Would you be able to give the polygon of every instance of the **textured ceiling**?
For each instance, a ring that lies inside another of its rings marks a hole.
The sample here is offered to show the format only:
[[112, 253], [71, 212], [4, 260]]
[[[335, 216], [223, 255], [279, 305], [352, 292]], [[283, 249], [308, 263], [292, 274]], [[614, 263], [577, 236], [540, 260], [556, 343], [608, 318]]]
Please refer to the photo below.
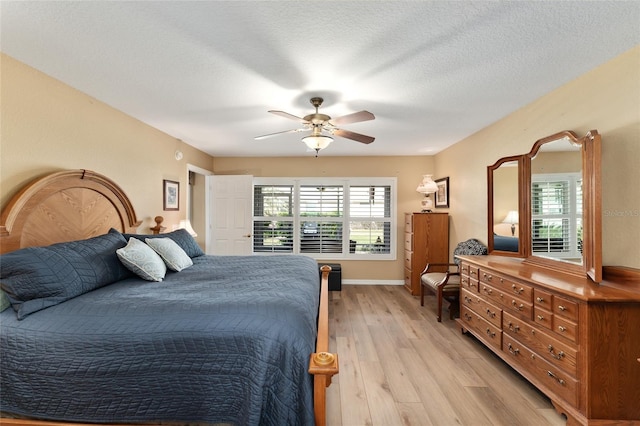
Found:
[[320, 155], [401, 155], [434, 154], [640, 43], [640, 1], [161, 1], [84, 1], [14, 2], [0, 1], [1, 51], [69, 85], [214, 156], [310, 156], [297, 133], [256, 141], [252, 137], [299, 127], [295, 122], [266, 112], [275, 108], [301, 117], [314, 111], [308, 99], [319, 94], [326, 99], [319, 112], [335, 117], [362, 110], [372, 111], [377, 120], [347, 125], [343, 128], [377, 137], [370, 146], [339, 138]]

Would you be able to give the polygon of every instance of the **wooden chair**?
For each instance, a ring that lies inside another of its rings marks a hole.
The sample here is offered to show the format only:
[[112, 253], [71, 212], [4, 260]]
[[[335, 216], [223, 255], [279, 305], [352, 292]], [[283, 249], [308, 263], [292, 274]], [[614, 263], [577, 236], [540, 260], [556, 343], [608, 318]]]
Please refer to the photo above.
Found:
[[458, 255], [486, 255], [488, 252], [487, 248], [483, 243], [476, 239], [470, 239], [457, 245], [454, 251], [454, 263], [428, 263], [425, 268], [421, 273], [420, 300], [421, 306], [424, 306], [424, 295], [426, 290], [435, 294], [438, 302], [437, 321], [441, 323], [443, 299], [449, 301], [449, 315], [451, 320], [459, 310], [460, 279], [459, 262]]
[[[437, 321], [441, 322], [443, 300], [450, 302], [449, 309], [450, 319], [453, 319], [455, 308], [454, 302], [459, 302], [460, 284], [460, 275], [457, 264], [453, 263], [428, 263], [421, 274], [421, 280], [420, 303], [424, 307], [424, 299], [425, 289], [435, 294], [437, 298], [438, 305], [437, 316]], [[440, 269], [447, 266], [446, 272], [432, 272], [436, 269]]]

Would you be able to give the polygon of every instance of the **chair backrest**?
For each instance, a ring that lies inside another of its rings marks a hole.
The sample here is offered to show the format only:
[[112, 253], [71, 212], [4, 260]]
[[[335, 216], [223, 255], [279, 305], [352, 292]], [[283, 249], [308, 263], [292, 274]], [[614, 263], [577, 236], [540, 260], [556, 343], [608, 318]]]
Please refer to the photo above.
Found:
[[486, 245], [480, 241], [476, 239], [469, 239], [465, 241], [458, 244], [454, 250], [454, 261], [458, 266], [460, 263], [460, 259], [456, 256], [461, 255], [488, 255], [488, 249]]

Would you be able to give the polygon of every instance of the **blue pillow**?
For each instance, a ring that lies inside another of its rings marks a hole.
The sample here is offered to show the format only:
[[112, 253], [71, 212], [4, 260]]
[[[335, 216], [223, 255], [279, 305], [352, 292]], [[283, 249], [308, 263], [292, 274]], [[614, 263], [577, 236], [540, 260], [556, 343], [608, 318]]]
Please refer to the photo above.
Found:
[[110, 233], [84, 240], [60, 243], [44, 247], [34, 247], [17, 250], [0, 256], [0, 286], [6, 293], [13, 308], [16, 312], [19, 321], [30, 314], [111, 283], [133, 276], [131, 272], [120, 262], [115, 251], [128, 243], [121, 234]]
[[[143, 242], [147, 239], [158, 238], [169, 238], [176, 242], [187, 254], [191, 258], [201, 256], [205, 254], [191, 234], [190, 234], [184, 229], [178, 229], [172, 232], [168, 233], [150, 235], [144, 234], [127, 234], [129, 233], [122, 234], [128, 242], [129, 237], [133, 237]], [[118, 232], [116, 229], [112, 229], [108, 232]]]

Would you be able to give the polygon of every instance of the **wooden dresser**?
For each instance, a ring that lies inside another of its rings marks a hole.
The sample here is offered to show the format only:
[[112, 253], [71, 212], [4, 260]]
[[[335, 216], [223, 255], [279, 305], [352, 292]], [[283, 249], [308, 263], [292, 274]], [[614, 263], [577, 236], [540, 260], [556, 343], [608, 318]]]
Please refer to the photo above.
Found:
[[585, 278], [567, 275], [526, 263], [522, 259], [497, 256], [461, 256], [461, 308], [459, 322], [463, 332], [470, 332], [550, 398], [557, 410], [568, 416], [567, 424], [640, 424], [640, 363], [636, 360], [640, 352], [640, 286], [636, 277], [626, 282], [622, 280], [604, 281], [598, 285]]
[[406, 288], [413, 295], [420, 295], [420, 274], [424, 269], [427, 263], [445, 263], [449, 261], [449, 218], [447, 213], [405, 213], [405, 242], [404, 283]]

